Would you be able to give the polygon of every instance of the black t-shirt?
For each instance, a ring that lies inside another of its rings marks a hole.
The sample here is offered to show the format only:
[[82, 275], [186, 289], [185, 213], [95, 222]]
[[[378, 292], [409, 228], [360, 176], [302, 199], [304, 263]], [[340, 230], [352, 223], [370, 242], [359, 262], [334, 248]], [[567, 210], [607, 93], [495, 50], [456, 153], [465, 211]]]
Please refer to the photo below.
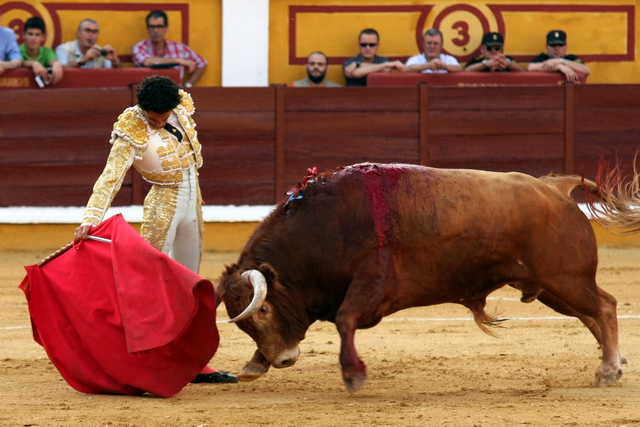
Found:
[[[347, 78], [345, 75], [346, 86], [366, 86], [367, 78], [366, 76], [362, 78], [357, 79]], [[358, 56], [347, 59], [343, 64], [343, 69], [349, 65], [354, 62], [358, 63], [358, 68], [360, 63], [362, 63], [362, 58], [360, 54]], [[387, 62], [390, 60], [386, 57], [378, 56], [376, 55], [374, 58], [373, 63], [376, 64]]]
[[[540, 63], [553, 58], [548, 55], [549, 54], [543, 53], [541, 53], [541, 54], [531, 60], [531, 63]], [[579, 63], [584, 64], [584, 62], [576, 56], [571, 54], [564, 56], [563, 59]]]
[[[465, 65], [465, 69], [471, 65], [478, 64], [476, 63], [480, 63], [486, 58], [483, 56], [476, 56], [470, 61]], [[507, 72], [512, 71], [508, 68], [504, 68], [502, 69], [492, 71], [494, 72]], [[491, 72], [491, 69], [487, 67], [481, 71], [484, 72]], [[506, 56], [506, 58], [512, 61], [514, 61], [512, 57]]]

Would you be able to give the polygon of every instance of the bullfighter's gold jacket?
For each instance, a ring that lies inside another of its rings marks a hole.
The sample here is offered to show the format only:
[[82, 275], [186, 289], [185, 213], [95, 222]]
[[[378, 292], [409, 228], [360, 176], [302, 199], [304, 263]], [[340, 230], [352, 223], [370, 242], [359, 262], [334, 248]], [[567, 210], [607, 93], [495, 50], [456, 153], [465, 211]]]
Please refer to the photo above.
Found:
[[[201, 167], [202, 163], [201, 145], [198, 140], [192, 115], [195, 110], [191, 95], [181, 90], [182, 102], [173, 110], [185, 132], [181, 143], [165, 129], [154, 129], [148, 123], [141, 108], [137, 106], [127, 108], [119, 117], [114, 125], [110, 142], [112, 146], [105, 168], [95, 184], [84, 214], [83, 224], [97, 225], [101, 222], [122, 184], [127, 172], [132, 165], [137, 169], [144, 179], [154, 185], [145, 200], [143, 227], [150, 220], [155, 223], [153, 227], [147, 227], [147, 233], [141, 230], [141, 234], [155, 246], [159, 237], [162, 242], [163, 229], [168, 228], [175, 212], [175, 198], [177, 194], [177, 188], [183, 179], [182, 171], [193, 166]], [[144, 235], [149, 233], [156, 234], [156, 238]]]

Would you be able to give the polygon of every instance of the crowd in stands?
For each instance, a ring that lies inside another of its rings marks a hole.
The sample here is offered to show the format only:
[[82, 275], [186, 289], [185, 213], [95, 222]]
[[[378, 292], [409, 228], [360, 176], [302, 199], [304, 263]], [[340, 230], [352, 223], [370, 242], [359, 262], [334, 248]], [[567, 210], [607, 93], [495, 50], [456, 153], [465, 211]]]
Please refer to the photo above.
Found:
[[[98, 45], [100, 30], [99, 23], [92, 19], [84, 19], [79, 23], [75, 39], [61, 44], [54, 50], [43, 46], [46, 36], [46, 27], [43, 18], [33, 16], [25, 21], [23, 37], [24, 43], [18, 47], [16, 34], [10, 28], [0, 27], [0, 75], [5, 71], [24, 67], [32, 69], [38, 85], [56, 84], [63, 78], [64, 68], [121, 68], [122, 64], [115, 49], [110, 44]], [[146, 22], [149, 38], [141, 41], [132, 47], [133, 62], [136, 67], [167, 68], [178, 68], [185, 87], [191, 87], [202, 77], [208, 62], [188, 46], [183, 43], [165, 39], [169, 23], [166, 13], [160, 10], [154, 10], [147, 15]]]
[[[567, 54], [567, 34], [562, 30], [553, 30], [546, 35], [546, 52], [536, 56], [526, 68], [504, 52], [504, 36], [498, 32], [490, 32], [483, 35], [479, 55], [473, 58], [463, 68], [456, 58], [443, 52], [443, 34], [437, 29], [433, 28], [426, 31], [423, 38], [423, 52], [410, 57], [405, 63], [378, 55], [380, 36], [375, 29], [366, 29], [360, 32], [358, 39], [359, 54], [343, 62], [343, 70], [346, 86], [366, 86], [368, 74], [393, 72], [426, 73], [488, 72], [535, 72], [562, 73], [568, 82], [578, 81], [578, 72], [587, 77], [590, 73], [589, 67], [575, 55]], [[55, 84], [63, 78], [63, 68], [121, 68], [122, 64], [115, 49], [108, 44], [104, 45], [97, 44], [100, 31], [99, 25], [94, 19], [85, 19], [80, 22], [74, 40], [63, 43], [54, 50], [43, 46], [46, 35], [45, 21], [38, 17], [31, 17], [24, 24], [23, 45], [17, 46], [16, 36], [10, 28], [0, 27], [0, 73], [21, 67], [31, 68], [40, 85]], [[131, 49], [134, 67], [178, 68], [185, 87], [191, 87], [199, 81], [207, 67], [207, 61], [185, 44], [166, 39], [169, 22], [166, 12], [154, 10], [147, 15], [145, 23], [150, 37], [135, 44]], [[329, 66], [327, 57], [323, 52], [315, 51], [309, 55], [306, 65], [307, 78], [295, 81], [293, 87], [338, 87], [342, 85], [325, 79]]]
[[[578, 80], [577, 72], [587, 76], [591, 73], [589, 67], [575, 55], [567, 54], [567, 34], [562, 30], [553, 30], [547, 34], [546, 43], [547, 53], [542, 53], [533, 59], [526, 69], [514, 59], [504, 53], [504, 36], [498, 32], [491, 32], [483, 35], [480, 50], [480, 55], [473, 58], [463, 68], [455, 57], [442, 52], [443, 46], [443, 35], [438, 29], [432, 28], [425, 32], [423, 40], [423, 52], [410, 57], [405, 64], [399, 61], [391, 61], [386, 57], [377, 55], [380, 45], [380, 36], [375, 29], [365, 29], [359, 34], [358, 41], [360, 53], [356, 56], [348, 59], [342, 64], [346, 86], [366, 86], [368, 74], [393, 72], [426, 73], [488, 72], [524, 72], [528, 71], [553, 73], [558, 72], [563, 74], [567, 81], [574, 82]], [[327, 56], [320, 52], [314, 52], [308, 57], [306, 69], [309, 78], [295, 82], [294, 86], [313, 86], [320, 87], [337, 85], [324, 79], [328, 68]]]

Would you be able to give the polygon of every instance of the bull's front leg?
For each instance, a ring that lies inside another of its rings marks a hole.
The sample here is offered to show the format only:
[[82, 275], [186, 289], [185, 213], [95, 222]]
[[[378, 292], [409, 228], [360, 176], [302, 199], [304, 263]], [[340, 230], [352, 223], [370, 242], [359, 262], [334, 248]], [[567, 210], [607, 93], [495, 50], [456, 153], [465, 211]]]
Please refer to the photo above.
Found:
[[264, 374], [266, 374], [270, 367], [270, 363], [266, 359], [259, 350], [256, 350], [251, 360], [244, 366], [243, 370], [239, 373], [237, 377], [239, 381], [244, 382], [254, 381]]
[[366, 366], [359, 357], [355, 348], [354, 337], [356, 328], [355, 321], [352, 315], [348, 315], [344, 313], [339, 312], [335, 321], [336, 326], [341, 338], [340, 362], [342, 370], [342, 374], [347, 390], [351, 392], [356, 392], [364, 385], [367, 375], [366, 370]]

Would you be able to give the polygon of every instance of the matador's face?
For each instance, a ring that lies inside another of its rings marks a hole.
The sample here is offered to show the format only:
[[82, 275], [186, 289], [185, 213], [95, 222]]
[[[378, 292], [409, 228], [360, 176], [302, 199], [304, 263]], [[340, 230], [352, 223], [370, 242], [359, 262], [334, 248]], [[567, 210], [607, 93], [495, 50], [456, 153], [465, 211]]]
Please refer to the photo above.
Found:
[[167, 121], [171, 114], [171, 110], [165, 113], [160, 113], [149, 111], [143, 111], [145, 116], [148, 122], [153, 128], [158, 129], [162, 129], [166, 125]]

